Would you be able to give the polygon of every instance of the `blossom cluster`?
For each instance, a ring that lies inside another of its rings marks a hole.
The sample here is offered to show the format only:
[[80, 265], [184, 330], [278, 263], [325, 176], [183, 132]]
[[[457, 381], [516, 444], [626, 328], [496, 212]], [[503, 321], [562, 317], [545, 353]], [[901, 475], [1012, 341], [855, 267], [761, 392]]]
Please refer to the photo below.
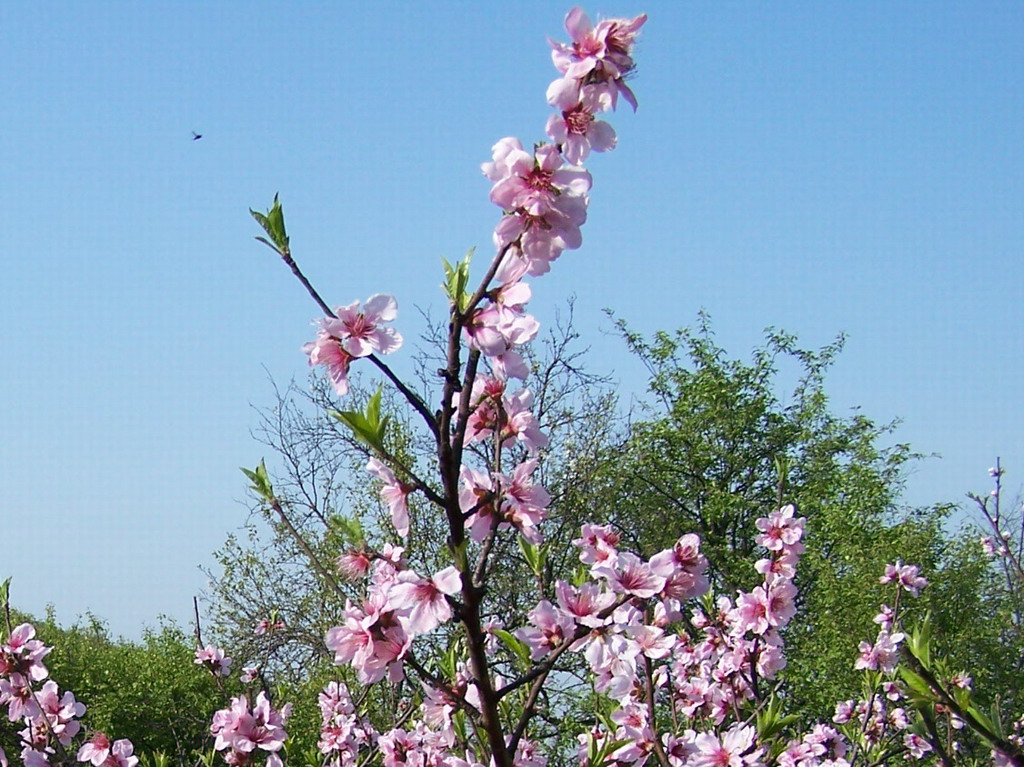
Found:
[[328, 684], [319, 695], [318, 701], [321, 714], [320, 736], [317, 745], [319, 750], [325, 757], [325, 764], [334, 767], [349, 767], [356, 764], [359, 749], [376, 742], [377, 734], [372, 725], [363, 717], [359, 715], [347, 686], [335, 681]]
[[[767, 549], [767, 556], [755, 564], [764, 581], [751, 592], [739, 592], [734, 601], [725, 596], [692, 609], [688, 622], [694, 633], [678, 629], [684, 618], [683, 602], [709, 591], [704, 572], [707, 565], [696, 535], [683, 535], [672, 549], [655, 555], [648, 563], [615, 549], [616, 538], [608, 528], [584, 528], [581, 558], [595, 578], [606, 579], [612, 591], [633, 596], [611, 613], [618, 629], [599, 632], [600, 640], [585, 651], [598, 690], [616, 701], [619, 707], [610, 717], [619, 726], [611, 733], [599, 729], [580, 736], [581, 757], [591, 750], [595, 738], [625, 743], [608, 757], [620, 763], [643, 764], [659, 751], [673, 767], [708, 767], [721, 764], [755, 767], [763, 764], [764, 749], [757, 743], [754, 727], [733, 718], [739, 707], [760, 697], [758, 688], [773, 678], [784, 663], [780, 631], [795, 614], [793, 575], [802, 550], [803, 521], [789, 505], [757, 521], [758, 543]], [[670, 709], [673, 721], [690, 721], [694, 726], [659, 732], [650, 701], [658, 700]], [[658, 600], [649, 604], [637, 603], [638, 597]]]
[[250, 764], [257, 749], [267, 753], [266, 767], [283, 767], [283, 762], [278, 753], [282, 748], [287, 735], [284, 726], [291, 711], [291, 704], [286, 704], [280, 711], [273, 708], [265, 692], [260, 691], [251, 709], [245, 696], [232, 697], [230, 706], [215, 713], [211, 727], [211, 733], [216, 736], [214, 750], [225, 752], [225, 760], [233, 767], [242, 767]]
[[213, 645], [207, 645], [196, 650], [194, 659], [194, 663], [205, 667], [216, 677], [227, 677], [230, 673], [230, 667], [233, 661], [231, 657], [226, 657], [223, 650]]
[[385, 325], [397, 318], [397, 301], [392, 295], [376, 294], [369, 298], [360, 311], [359, 301], [335, 308], [334, 316], [317, 319], [314, 323], [318, 330], [316, 339], [304, 345], [303, 350], [308, 356], [310, 365], [320, 365], [324, 366], [335, 390], [340, 397], [346, 395], [349, 389], [348, 376], [351, 361], [375, 354], [389, 354], [400, 348], [403, 340], [401, 335], [393, 328]]
[[452, 565], [425, 579], [407, 567], [399, 547], [387, 546], [382, 554], [373, 555], [347, 555], [341, 565], [350, 577], [370, 573], [367, 596], [358, 606], [347, 599], [343, 614], [343, 623], [330, 629], [325, 640], [328, 648], [334, 652], [336, 664], [352, 664], [362, 683], [369, 684], [382, 680], [398, 681], [404, 678], [403, 661], [416, 635], [428, 633], [451, 618], [452, 612], [446, 597], [458, 593], [461, 584], [458, 571]]

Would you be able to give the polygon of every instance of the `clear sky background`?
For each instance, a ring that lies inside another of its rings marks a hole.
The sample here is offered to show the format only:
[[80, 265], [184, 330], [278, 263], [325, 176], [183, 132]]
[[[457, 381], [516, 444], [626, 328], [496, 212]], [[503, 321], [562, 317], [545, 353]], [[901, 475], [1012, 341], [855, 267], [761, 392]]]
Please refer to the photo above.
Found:
[[[526, 144], [543, 138], [545, 88], [554, 77], [545, 36], [565, 39], [562, 6], [549, 2], [24, 2], [0, 5], [0, 575], [13, 575], [15, 605], [38, 614], [51, 602], [64, 622], [90, 609], [128, 637], [164, 613], [187, 622], [212, 551], [246, 519], [244, 466], [254, 466], [267, 451], [250, 437], [255, 407], [273, 402], [267, 371], [279, 382], [307, 375], [302, 346], [317, 308], [271, 252], [256, 242], [248, 208], [265, 209], [280, 192], [296, 257], [332, 305], [391, 291], [400, 301], [399, 329], [412, 340], [423, 327], [416, 307], [442, 312], [439, 258], [455, 259], [475, 244], [486, 254], [498, 215], [478, 168], [498, 138], [515, 134]], [[894, 439], [943, 457], [923, 461], [908, 479], [907, 503], [953, 502], [990, 486], [985, 471], [1001, 454], [1011, 491], [1024, 479], [1022, 331], [1024, 271], [1024, 5], [1018, 2], [704, 2], [623, 0], [586, 10], [616, 16], [650, 13], [637, 55], [639, 112], [614, 115], [621, 146], [587, 161], [595, 182], [583, 249], [565, 254], [550, 275], [534, 281], [532, 310], [544, 324], [570, 293], [594, 369], [616, 375], [626, 396], [644, 393], [643, 373], [609, 331], [603, 306], [645, 331], [691, 325], [701, 307], [711, 314], [719, 341], [734, 356], [746, 356], [771, 324], [818, 348], [845, 330], [850, 339], [826, 386], [838, 413], [857, 405], [879, 422], [903, 418]]]

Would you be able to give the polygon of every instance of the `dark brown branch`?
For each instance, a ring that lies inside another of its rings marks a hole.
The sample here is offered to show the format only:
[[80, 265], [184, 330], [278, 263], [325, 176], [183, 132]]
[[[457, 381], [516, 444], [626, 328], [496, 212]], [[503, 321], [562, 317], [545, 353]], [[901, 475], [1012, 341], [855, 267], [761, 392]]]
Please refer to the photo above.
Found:
[[[654, 686], [652, 665], [650, 657], [644, 655], [644, 666], [646, 686], [646, 702], [648, 710], [648, 725], [653, 733], [658, 733], [654, 693]], [[659, 763], [663, 767], [671, 767], [661, 742], [656, 734], [653, 740], [653, 745], [654, 751]]]

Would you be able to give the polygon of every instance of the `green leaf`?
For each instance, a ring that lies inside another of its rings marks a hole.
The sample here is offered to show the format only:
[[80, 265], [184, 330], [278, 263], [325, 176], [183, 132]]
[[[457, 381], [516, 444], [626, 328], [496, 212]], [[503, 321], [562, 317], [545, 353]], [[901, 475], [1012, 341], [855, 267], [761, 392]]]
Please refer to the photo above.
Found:
[[445, 676], [450, 678], [454, 678], [457, 672], [459, 661], [462, 656], [460, 642], [452, 642], [447, 648], [440, 660], [439, 665], [440, 669]]
[[240, 469], [249, 479], [251, 483], [251, 488], [261, 497], [269, 503], [273, 503], [275, 499], [272, 486], [266, 469], [264, 460], [262, 458], [261, 461], [254, 471], [241, 467]]
[[351, 411], [328, 411], [329, 415], [349, 427], [355, 437], [361, 442], [381, 453], [384, 453], [384, 437], [391, 417], [381, 417], [381, 408], [382, 388], [378, 388], [377, 392], [369, 399], [365, 412]]
[[532, 571], [538, 578], [542, 575], [546, 559], [547, 547], [534, 544], [527, 541], [520, 536], [518, 542], [521, 551], [527, 563], [530, 567]]
[[270, 241], [258, 236], [255, 238], [277, 251], [282, 256], [289, 253], [289, 239], [286, 232], [282, 208], [277, 194], [275, 194], [273, 205], [265, 215], [254, 210], [250, 209], [250, 214], [260, 225], [269, 237]]
[[975, 706], [971, 706], [967, 708], [967, 712], [973, 716], [986, 730], [982, 735], [991, 741], [999, 737], [998, 731], [993, 722], [987, 715], [983, 713]]
[[578, 588], [590, 580], [589, 571], [584, 565], [579, 565], [576, 570], [572, 574], [571, 581], [572, 585]]
[[329, 411], [329, 415], [335, 418], [349, 427], [355, 437], [361, 442], [371, 447], [378, 447], [376, 432], [363, 414], [355, 411]]
[[490, 631], [504, 644], [515, 653], [520, 660], [525, 664], [529, 664], [530, 660], [530, 652], [528, 647], [520, 640], [506, 630], [494, 628]]
[[359, 547], [365, 544], [365, 535], [360, 520], [356, 518], [351, 518], [340, 515], [333, 515], [329, 521], [331, 529], [347, 546]]
[[931, 628], [931, 613], [929, 610], [919, 625], [918, 629], [911, 634], [911, 649], [913, 653], [920, 661], [924, 667], [928, 668], [931, 664], [930, 646]]
[[930, 703], [936, 700], [935, 696], [929, 685], [925, 679], [905, 665], [898, 666], [898, 672], [919, 702], [925, 702]]
[[598, 757], [594, 764], [603, 765], [609, 758], [612, 753], [622, 747], [632, 742], [627, 739], [613, 740], [606, 738], [598, 754]]
[[454, 561], [456, 568], [462, 573], [469, 571], [468, 558], [468, 553], [469, 539], [464, 539], [461, 543], [456, 546], [452, 547], [452, 552]]
[[465, 711], [458, 709], [452, 714], [452, 725], [460, 741], [464, 743], [467, 739], [466, 734], [466, 718]]
[[470, 262], [475, 249], [470, 249], [462, 261], [454, 266], [446, 259], [442, 258], [445, 275], [445, 282], [442, 286], [452, 306], [456, 307], [460, 312], [464, 311], [470, 297], [467, 293], [467, 288], [469, 281]]

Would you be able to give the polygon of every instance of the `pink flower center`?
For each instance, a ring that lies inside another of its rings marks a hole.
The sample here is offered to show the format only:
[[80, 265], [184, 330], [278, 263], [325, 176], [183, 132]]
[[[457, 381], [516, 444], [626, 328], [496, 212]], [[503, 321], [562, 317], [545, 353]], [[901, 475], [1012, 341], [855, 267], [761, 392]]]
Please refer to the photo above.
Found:
[[551, 192], [556, 192], [555, 188], [551, 182], [553, 172], [535, 168], [525, 180], [528, 186], [535, 190]]
[[594, 120], [594, 115], [580, 106], [571, 111], [562, 113], [567, 127], [570, 134], [585, 135], [589, 129]]
[[604, 44], [592, 35], [586, 35], [583, 39], [574, 42], [573, 47], [575, 54], [582, 59], [592, 56], [596, 57], [603, 52]]
[[372, 332], [375, 328], [375, 324], [369, 321], [364, 314], [359, 314], [348, 326], [350, 332], [353, 337], [360, 338], [365, 336]]

